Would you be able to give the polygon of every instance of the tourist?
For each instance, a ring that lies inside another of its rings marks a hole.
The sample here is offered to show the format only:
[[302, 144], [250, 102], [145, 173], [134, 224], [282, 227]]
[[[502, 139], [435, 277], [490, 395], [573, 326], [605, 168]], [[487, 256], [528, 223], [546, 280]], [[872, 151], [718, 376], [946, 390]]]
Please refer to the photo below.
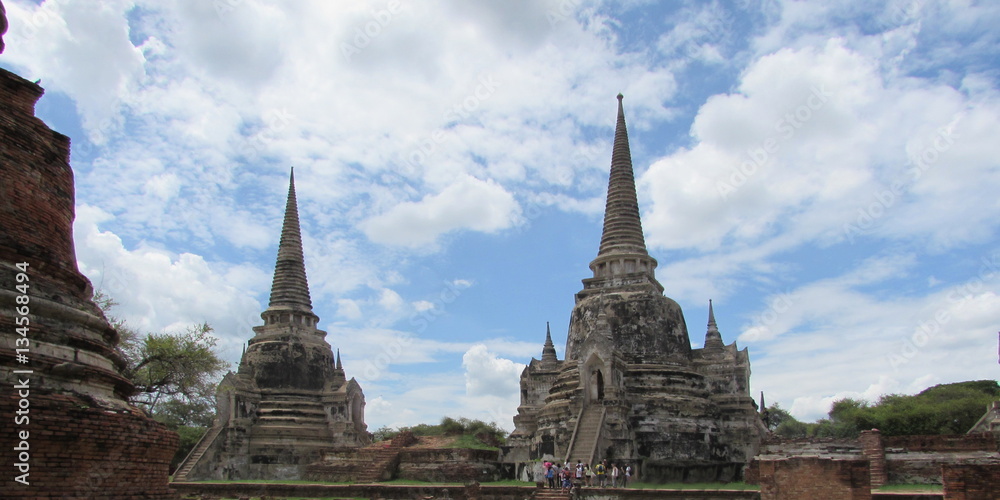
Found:
[[570, 491], [572, 484], [572, 472], [570, 471], [569, 464], [566, 464], [563, 468], [561, 476], [562, 478], [562, 490], [567, 493]]
[[578, 461], [575, 468], [575, 478], [577, 482], [581, 482], [583, 480], [584, 474], [583, 464], [579, 461]]
[[593, 472], [590, 467], [589, 464], [584, 464], [585, 485], [590, 486], [592, 485], [592, 478]]
[[545, 476], [547, 480], [548, 486], [551, 490], [555, 488], [555, 472], [551, 463], [547, 465]]
[[623, 484], [622, 482], [623, 487], [627, 487], [627, 485], [631, 478], [632, 474], [632, 469], [631, 465], [627, 464], [626, 464], [624, 468]]
[[610, 472], [612, 489], [620, 486], [618, 480], [619, 482], [620, 470], [616, 464], [612, 464]]
[[598, 481], [598, 485], [603, 489], [606, 485], [606, 461], [603, 461], [595, 466], [595, 473]]

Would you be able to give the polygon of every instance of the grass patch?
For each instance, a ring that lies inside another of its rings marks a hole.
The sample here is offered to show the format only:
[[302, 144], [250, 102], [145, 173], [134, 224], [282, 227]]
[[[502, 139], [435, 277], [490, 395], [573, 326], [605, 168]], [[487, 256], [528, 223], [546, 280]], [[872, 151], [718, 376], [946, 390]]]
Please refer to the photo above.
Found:
[[882, 492], [943, 492], [943, 485], [927, 484], [893, 484], [891, 485], [885, 485], [873, 491]]
[[465, 434], [457, 437], [453, 442], [452, 446], [455, 448], [459, 448], [483, 450], [497, 451], [499, 448], [492, 446], [490, 446], [484, 443], [474, 435]]
[[748, 484], [742, 482], [720, 483], [667, 483], [661, 484], [636, 482], [638, 483], [630, 483], [628, 489], [657, 489], [680, 490], [759, 490], [759, 486]]

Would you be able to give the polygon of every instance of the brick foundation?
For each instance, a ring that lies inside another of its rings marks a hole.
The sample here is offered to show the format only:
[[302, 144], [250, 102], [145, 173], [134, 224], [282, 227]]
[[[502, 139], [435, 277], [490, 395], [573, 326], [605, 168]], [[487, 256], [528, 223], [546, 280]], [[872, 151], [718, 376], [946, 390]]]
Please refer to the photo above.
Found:
[[872, 498], [870, 487], [869, 469], [867, 460], [837, 460], [814, 457], [802, 457], [796, 458], [758, 461], [761, 500], [789, 500], [812, 499], [837, 500], [868, 500]]
[[[31, 393], [30, 397], [29, 454], [30, 452], [28, 486], [12, 481], [10, 474], [4, 481], [3, 498], [134, 498], [163, 499], [174, 498], [168, 487], [169, 463], [178, 444], [178, 436], [159, 423], [131, 411], [110, 410], [96, 406], [94, 401], [71, 395]], [[0, 414], [12, 416], [18, 403], [17, 396], [5, 396], [0, 401]], [[19, 445], [14, 432], [0, 432], [0, 450], [11, 450]]]
[[944, 500], [995, 500], [1000, 498], [1000, 464], [977, 465], [969, 464], [942, 465], [942, 474], [944, 485]]

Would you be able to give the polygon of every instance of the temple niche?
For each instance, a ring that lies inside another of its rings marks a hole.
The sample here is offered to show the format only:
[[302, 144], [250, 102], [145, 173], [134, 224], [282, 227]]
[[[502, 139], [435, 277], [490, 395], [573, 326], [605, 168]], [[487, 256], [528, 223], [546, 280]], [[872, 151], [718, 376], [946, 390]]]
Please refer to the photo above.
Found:
[[355, 378], [347, 379], [338, 350], [336, 354], [325, 340], [326, 332], [317, 329], [318, 317], [313, 313], [304, 263], [294, 184], [292, 174], [268, 309], [261, 314], [264, 324], [253, 328], [254, 334], [242, 356], [237, 372], [229, 372], [218, 385], [216, 421], [178, 470], [174, 480], [243, 479], [303, 479], [306, 467], [319, 460], [324, 450], [361, 447], [371, 442], [364, 419], [365, 397]]
[[541, 360], [532, 359], [521, 375], [521, 399], [513, 430], [501, 458], [515, 469], [518, 479], [535, 480], [533, 465], [540, 459], [574, 463], [627, 462], [634, 466], [643, 481], [730, 481], [742, 478], [743, 469], [756, 452], [765, 429], [749, 391], [750, 364], [747, 350], [723, 343], [711, 303], [704, 348], [692, 349], [681, 306], [663, 294], [664, 288], [655, 278], [656, 260], [647, 253], [642, 231], [621, 95], [620, 95], [603, 232], [597, 257], [590, 264], [593, 276], [584, 280], [570, 318], [564, 361], [558, 359], [548, 330]]

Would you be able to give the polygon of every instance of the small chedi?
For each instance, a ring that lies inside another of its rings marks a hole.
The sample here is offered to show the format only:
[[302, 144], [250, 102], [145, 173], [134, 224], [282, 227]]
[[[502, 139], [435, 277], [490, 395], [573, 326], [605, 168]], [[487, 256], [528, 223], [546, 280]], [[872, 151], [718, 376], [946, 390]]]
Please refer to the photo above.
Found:
[[571, 316], [564, 360], [559, 360], [548, 331], [540, 360], [532, 359], [520, 377], [521, 397], [513, 431], [501, 459], [515, 468], [518, 479], [536, 480], [538, 459], [593, 464], [602, 461], [632, 464], [643, 481], [725, 481], [741, 479], [744, 468], [756, 452], [765, 430], [749, 391], [750, 366], [747, 350], [723, 343], [710, 302], [707, 332], [703, 349], [692, 349], [681, 307], [663, 294], [664, 288], [654, 276], [657, 261], [647, 253], [642, 230], [621, 95], [618, 95], [618, 112], [602, 237], [597, 257], [589, 264], [594, 276], [584, 280]]
[[174, 481], [217, 479], [303, 479], [307, 465], [319, 460], [324, 449], [361, 447], [370, 441], [364, 418], [365, 399], [362, 389], [355, 379], [347, 379], [338, 350], [336, 356], [325, 338], [326, 333], [316, 327], [319, 319], [312, 309], [304, 262], [294, 183], [292, 173], [268, 308], [261, 315], [265, 325], [256, 326], [236, 372], [227, 374], [218, 386], [216, 418], [213, 426], [179, 468]]

